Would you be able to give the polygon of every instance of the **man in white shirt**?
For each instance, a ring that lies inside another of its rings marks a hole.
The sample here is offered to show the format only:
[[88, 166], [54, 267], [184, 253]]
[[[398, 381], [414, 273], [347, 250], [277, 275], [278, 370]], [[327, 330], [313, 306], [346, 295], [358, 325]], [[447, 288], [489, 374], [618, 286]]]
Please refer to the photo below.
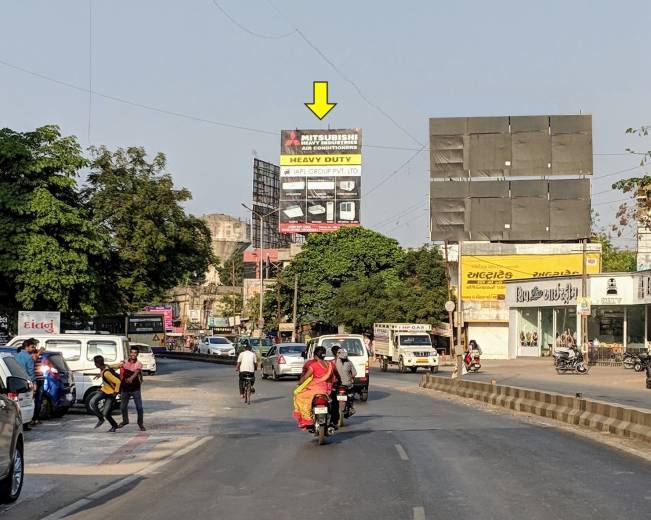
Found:
[[251, 389], [251, 393], [255, 393], [253, 386], [255, 382], [255, 372], [257, 368], [257, 356], [251, 349], [251, 345], [247, 344], [244, 346], [245, 350], [240, 353], [237, 360], [236, 368], [236, 372], [239, 372], [239, 388], [241, 397], [244, 397], [244, 379], [247, 377], [252, 378]]

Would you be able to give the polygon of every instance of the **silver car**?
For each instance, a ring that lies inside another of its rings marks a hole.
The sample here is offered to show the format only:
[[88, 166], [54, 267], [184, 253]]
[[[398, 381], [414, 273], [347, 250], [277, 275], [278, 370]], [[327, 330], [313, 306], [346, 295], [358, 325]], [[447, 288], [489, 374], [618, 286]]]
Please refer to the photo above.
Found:
[[263, 379], [270, 377], [277, 381], [280, 377], [287, 376], [294, 376], [300, 378], [305, 360], [304, 355], [307, 349], [306, 344], [300, 343], [280, 343], [280, 344], [272, 346], [262, 358], [262, 375]]

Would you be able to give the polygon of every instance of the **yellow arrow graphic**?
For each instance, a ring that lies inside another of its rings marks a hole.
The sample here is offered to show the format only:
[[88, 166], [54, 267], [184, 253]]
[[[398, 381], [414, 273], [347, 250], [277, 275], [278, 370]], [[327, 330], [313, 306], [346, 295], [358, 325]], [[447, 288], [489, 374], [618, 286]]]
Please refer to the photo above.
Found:
[[304, 103], [312, 112], [317, 118], [321, 120], [335, 107], [337, 103], [328, 103], [328, 82], [320, 81], [315, 81], [313, 84], [313, 103]]

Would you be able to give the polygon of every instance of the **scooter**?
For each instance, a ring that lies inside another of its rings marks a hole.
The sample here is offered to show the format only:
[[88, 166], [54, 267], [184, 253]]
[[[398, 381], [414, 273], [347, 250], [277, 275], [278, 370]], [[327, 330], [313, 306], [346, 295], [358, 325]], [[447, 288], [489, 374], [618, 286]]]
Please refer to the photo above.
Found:
[[330, 407], [330, 400], [328, 396], [324, 394], [318, 394], [313, 397], [312, 404], [312, 412], [314, 419], [314, 426], [308, 429], [310, 431], [317, 437], [319, 446], [325, 444], [325, 437], [334, 435], [335, 429], [330, 423], [331, 421]]
[[481, 369], [480, 356], [478, 353], [473, 352], [473, 354], [467, 353], [464, 358], [465, 367], [468, 372], [477, 372]]
[[633, 368], [635, 372], [640, 372], [651, 366], [651, 357], [648, 352], [644, 351], [639, 351], [634, 359]]
[[338, 402], [339, 412], [338, 428], [344, 427], [344, 419], [354, 415], [355, 411], [353, 407], [354, 398], [354, 394], [353, 390], [348, 388], [345, 386], [339, 386], [336, 397]]

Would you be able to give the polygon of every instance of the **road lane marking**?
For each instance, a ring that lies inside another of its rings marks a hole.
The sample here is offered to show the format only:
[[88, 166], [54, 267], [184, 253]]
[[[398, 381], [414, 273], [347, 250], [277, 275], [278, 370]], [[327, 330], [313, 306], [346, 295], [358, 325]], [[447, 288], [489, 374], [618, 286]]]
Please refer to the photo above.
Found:
[[417, 507], [413, 507], [413, 520], [426, 520], [424, 507], [419, 506]]
[[403, 447], [399, 444], [396, 444], [394, 445], [401, 459], [402, 460], [406, 461], [410, 459], [409, 458], [406, 452]]

